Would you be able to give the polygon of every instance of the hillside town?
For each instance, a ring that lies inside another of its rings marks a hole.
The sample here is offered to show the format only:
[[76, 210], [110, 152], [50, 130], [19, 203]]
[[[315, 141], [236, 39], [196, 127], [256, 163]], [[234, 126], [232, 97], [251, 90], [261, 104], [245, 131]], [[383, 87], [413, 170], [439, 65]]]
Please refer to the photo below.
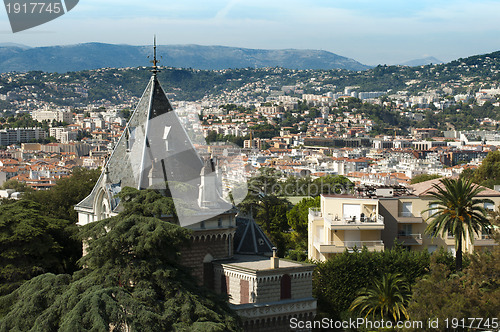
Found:
[[[173, 98], [173, 105], [182, 119], [220, 149], [229, 148], [235, 142], [241, 146], [244, 159], [248, 165], [245, 176], [249, 179], [260, 167], [274, 167], [285, 175], [320, 177], [330, 174], [344, 175], [357, 184], [380, 185], [407, 185], [412, 178], [421, 174], [435, 174], [443, 176], [457, 176], [465, 169], [476, 168], [490, 151], [495, 151], [500, 143], [499, 120], [487, 117], [475, 119], [469, 130], [458, 130], [451, 122], [443, 129], [443, 124], [426, 122], [432, 127], [420, 127], [427, 117], [438, 115], [451, 107], [456, 113], [469, 111], [459, 107], [499, 107], [500, 87], [491, 85], [475, 92], [461, 93], [464, 82], [449, 82], [438, 89], [430, 89], [413, 93], [407, 91], [361, 91], [360, 86], [349, 86], [338, 92], [332, 84], [322, 84], [329, 77], [319, 76], [295, 85], [272, 85], [268, 78], [245, 84], [239, 88], [216, 95], [208, 95], [197, 101], [177, 101], [175, 91], [166, 91], [168, 97]], [[17, 110], [13, 112], [5, 108], [0, 138], [1, 153], [0, 184], [12, 179], [23, 183], [37, 190], [47, 189], [54, 185], [56, 180], [70, 174], [73, 167], [97, 168], [103, 165], [107, 156], [116, 144], [138, 99], [119, 91], [120, 99], [129, 98], [127, 103], [117, 102], [115, 97], [85, 105], [78, 103], [78, 96], [88, 97], [88, 86], [50, 82], [43, 88], [33, 85], [20, 86], [0, 96]], [[407, 127], [397, 127], [398, 123], [382, 128], [370, 108], [364, 105], [376, 107], [397, 117]], [[75, 95], [67, 100], [75, 105], [62, 107], [50, 101], [50, 91], [69, 93]], [[40, 123], [38, 128], [12, 128], [9, 124], [22, 115]], [[7, 81], [15, 81], [27, 74], [9, 73]], [[280, 68], [269, 68], [270, 73], [279, 74]], [[303, 93], [313, 86], [317, 93]], [[419, 82], [412, 80], [405, 83], [410, 87]]]
[[[200, 291], [219, 296], [220, 312], [211, 321], [224, 320], [227, 326], [218, 330], [271, 331], [310, 330], [322, 316], [333, 326], [345, 315], [359, 315], [356, 305], [364, 286], [381, 277], [392, 279], [391, 268], [407, 278], [400, 282], [421, 289], [439, 267], [461, 273], [463, 266], [469, 269], [463, 278], [476, 278], [470, 269], [488, 269], [488, 263], [470, 263], [472, 255], [485, 258], [498, 247], [496, 227], [489, 222], [500, 204], [500, 189], [493, 173], [483, 171], [497, 157], [500, 140], [498, 117], [500, 88], [493, 84], [465, 92], [448, 87], [421, 91], [365, 91], [355, 84], [342, 89], [310, 79], [309, 86], [254, 83], [197, 100], [180, 100], [161, 85], [155, 60], [151, 77], [140, 99], [99, 101], [82, 105], [73, 98], [66, 107], [22, 89], [20, 95], [6, 94], [3, 106], [17, 105], [18, 109], [4, 109], [0, 122], [0, 192], [2, 213], [14, 228], [24, 226], [20, 218], [57, 228], [52, 239], [69, 238], [76, 242], [46, 249], [69, 260], [68, 267], [47, 267], [48, 274], [29, 270], [20, 276], [9, 272], [17, 253], [6, 258], [8, 276], [0, 302], [14, 295], [23, 300], [23, 291], [29, 296], [50, 278], [66, 278], [62, 283], [69, 295], [81, 282], [94, 284], [82, 292], [90, 294], [106, 285], [112, 291], [104, 295], [120, 313], [127, 310], [114, 299], [123, 290], [136, 303], [142, 303], [144, 288], [170, 308], [184, 308], [203, 299], [204, 294], [173, 305], [168, 301], [182, 296], [178, 286], [158, 287], [177, 278], [189, 283], [189, 295]], [[477, 221], [483, 223], [464, 235], [437, 223], [444, 210], [458, 218], [448, 203], [436, 203], [436, 190], [456, 190], [466, 190], [471, 198], [457, 201], [478, 206]], [[415, 317], [418, 331], [430, 313], [419, 308], [420, 289], [401, 301], [409, 306], [404, 318]], [[474, 291], [481, 310], [488, 308], [496, 293]], [[0, 328], [18, 324], [9, 312]], [[42, 307], [60, 311], [58, 302], [43, 301]], [[93, 311], [85, 308], [82, 312], [83, 327], [90, 328], [87, 317]], [[80, 93], [76, 86], [68, 90], [50, 86], [53, 91]], [[50, 271], [73, 273], [81, 263], [84, 267], [72, 275], [55, 275]], [[179, 314], [167, 314], [166, 320], [178, 319]], [[38, 257], [22, 251], [18, 257]], [[4, 227], [15, 241], [18, 234]], [[78, 231], [85, 238], [83, 244], [75, 235]], [[438, 281], [454, 282], [438, 275]], [[189, 321], [207, 322], [194, 316]], [[36, 261], [46, 261], [45, 252]], [[478, 176], [480, 184], [471, 181]], [[101, 330], [112, 330], [105, 324]]]

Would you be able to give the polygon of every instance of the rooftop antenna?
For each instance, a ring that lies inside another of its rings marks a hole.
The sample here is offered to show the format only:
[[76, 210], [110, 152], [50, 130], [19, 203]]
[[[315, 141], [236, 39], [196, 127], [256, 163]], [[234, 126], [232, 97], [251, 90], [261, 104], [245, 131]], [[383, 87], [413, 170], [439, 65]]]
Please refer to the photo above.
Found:
[[[153, 63], [153, 69], [150, 71], [152, 72], [155, 77], [157, 73], [160, 72], [157, 65], [157, 64], [161, 61], [157, 59], [156, 50], [157, 46], [156, 45], [156, 35], [154, 35], [154, 45], [153, 49], [154, 51], [153, 58], [154, 59], [149, 62]], [[150, 56], [147, 57], [150, 58]], [[160, 58], [162, 58], [161, 56]]]

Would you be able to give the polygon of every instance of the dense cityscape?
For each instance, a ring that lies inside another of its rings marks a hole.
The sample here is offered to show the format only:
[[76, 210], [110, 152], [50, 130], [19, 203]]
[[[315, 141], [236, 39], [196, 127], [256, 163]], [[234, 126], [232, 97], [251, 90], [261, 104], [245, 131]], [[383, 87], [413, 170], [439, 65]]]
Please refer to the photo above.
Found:
[[[152, 68], [109, 68], [66, 73], [24, 72], [3, 73], [0, 77], [0, 195], [3, 199], [0, 210], [0, 331], [37, 329], [51, 331], [72, 329], [104, 331], [179, 330], [223, 330], [274, 331], [351, 328], [384, 330], [429, 331], [463, 328], [497, 331], [500, 308], [498, 280], [498, 228], [500, 196], [500, 52], [448, 62], [414, 67], [381, 65], [364, 71], [332, 70], [293, 70], [281, 68], [231, 69], [210, 71], [156, 66], [156, 53]], [[470, 222], [467, 230], [441, 222], [457, 202], [445, 195], [455, 189], [464, 191], [467, 213], [452, 217]], [[391, 296], [388, 308], [367, 300], [373, 290], [389, 284], [393, 293], [373, 296]], [[195, 211], [204, 219], [182, 225], [194, 213], [185, 213], [175, 199], [176, 192], [183, 192], [183, 203], [196, 202]], [[173, 159], [178, 158], [170, 151], [188, 146], [196, 150], [175, 161], [154, 154], [158, 145]], [[237, 187], [247, 182], [249, 194], [237, 200]], [[34, 294], [40, 303], [23, 303], [22, 299]], [[170, 175], [186, 186], [179, 190]], [[467, 321], [469, 317], [483, 317], [481, 322]], [[19, 323], [24, 312], [28, 312], [26, 323]], [[191, 160], [179, 170], [177, 162]], [[178, 117], [166, 116], [174, 109]]]
[[[165, 90], [175, 109], [198, 114], [203, 134], [209, 143], [234, 142], [242, 148], [249, 165], [246, 176], [252, 177], [258, 168], [271, 165], [286, 175], [310, 175], [315, 177], [327, 174], [340, 174], [357, 183], [376, 184], [407, 184], [415, 175], [430, 174], [457, 176], [463, 169], [475, 169], [490, 151], [495, 151], [500, 141], [498, 129], [499, 87], [497, 58], [494, 54], [460, 60], [453, 63], [418, 67], [377, 67], [363, 84], [348, 86], [333, 85], [334, 80], [355, 82], [365, 72], [331, 71], [294, 71], [277, 68], [249, 70], [226, 70], [208, 74], [195, 71], [180, 84], [165, 81]], [[138, 101], [138, 93], [122, 82], [139, 70], [143, 78], [148, 69], [105, 69], [81, 73], [53, 74], [37, 72], [2, 74], [1, 94], [3, 113], [0, 136], [3, 158], [1, 174], [2, 182], [13, 179], [38, 189], [48, 189], [59, 177], [69, 175], [72, 167], [81, 166], [94, 169], [101, 166], [121, 135], [128, 119]], [[215, 91], [196, 100], [182, 99], [192, 91], [196, 76], [223, 75], [227, 77]], [[366, 87], [374, 86], [385, 76], [379, 71], [392, 73], [395, 87], [367, 91]], [[168, 76], [182, 76], [184, 70], [166, 69]], [[437, 83], [447, 72], [458, 79]], [[105, 95], [96, 92], [103, 84], [111, 86]]]

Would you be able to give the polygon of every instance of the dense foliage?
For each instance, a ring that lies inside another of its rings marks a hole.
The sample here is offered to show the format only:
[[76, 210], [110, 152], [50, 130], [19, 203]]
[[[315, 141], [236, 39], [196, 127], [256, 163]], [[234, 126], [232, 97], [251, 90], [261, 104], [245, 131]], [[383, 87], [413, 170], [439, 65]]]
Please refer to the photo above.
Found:
[[[366, 249], [351, 253], [346, 252], [336, 255], [324, 262], [317, 262], [317, 267], [314, 272], [313, 281], [313, 289], [314, 295], [318, 300], [318, 309], [321, 316], [325, 315], [334, 319], [340, 319], [349, 315], [348, 309], [360, 290], [372, 284], [373, 280], [379, 279], [384, 273], [399, 273], [411, 285], [415, 283], [417, 279], [429, 272], [430, 254], [426, 251], [407, 251], [399, 247], [395, 248], [381, 252], [371, 252]], [[452, 265], [453, 259], [450, 254], [439, 252], [439, 260], [448, 264]]]
[[468, 318], [479, 317], [483, 319], [482, 323], [476, 322], [472, 323], [474, 327], [481, 327], [488, 330], [492, 327], [492, 318], [498, 318], [500, 311], [500, 250], [497, 246], [493, 251], [471, 255], [471, 263], [464, 273], [458, 274], [451, 272], [449, 267], [436, 261], [433, 256], [430, 268], [430, 273], [419, 280], [413, 287], [413, 296], [408, 308], [411, 319], [423, 321], [423, 328], [414, 331], [435, 331], [435, 328], [429, 329], [427, 323], [429, 319], [434, 320], [439, 319], [439, 330], [445, 330], [444, 320], [454, 318], [458, 320], [464, 319], [469, 326]]
[[313, 198], [305, 198], [295, 205], [292, 209], [287, 212], [287, 216], [288, 224], [292, 230], [291, 234], [292, 240], [295, 244], [295, 249], [299, 249], [306, 250], [307, 246], [308, 236], [308, 217], [310, 208], [320, 208], [320, 196]]
[[27, 114], [22, 114], [14, 117], [13, 115], [6, 118], [2, 117], [0, 117], [0, 129], [9, 128], [23, 128], [38, 127], [42, 127], [42, 123], [32, 119], [31, 115]]
[[72, 223], [77, 223], [78, 213], [74, 210], [74, 206], [89, 195], [96, 182], [101, 174], [99, 170], [91, 170], [83, 168], [74, 168], [70, 177], [60, 179], [51, 190], [30, 192], [25, 195], [24, 199], [35, 201], [43, 206], [46, 213], [58, 218], [69, 220]]
[[358, 291], [358, 295], [352, 303], [349, 309], [359, 315], [367, 317], [371, 316], [372, 319], [388, 319], [393, 322], [397, 322], [404, 318], [408, 319], [409, 317], [406, 307], [410, 294], [409, 287], [405, 279], [398, 273], [386, 273], [379, 279], [375, 279], [372, 283], [370, 287], [363, 288]]
[[473, 172], [472, 177], [473, 180], [480, 185], [492, 188], [496, 185], [500, 184], [500, 151], [491, 151], [482, 162], [480, 166]]
[[433, 185], [433, 191], [429, 193], [433, 200], [428, 204], [436, 206], [428, 209], [434, 211], [429, 217], [429, 222], [424, 232], [434, 237], [440, 236], [445, 238], [449, 234], [454, 236], [456, 252], [456, 269], [461, 271], [462, 265], [462, 258], [463, 242], [470, 238], [472, 242], [477, 235], [490, 230], [491, 224], [487, 217], [487, 213], [483, 205], [488, 202], [493, 203], [488, 199], [480, 199], [476, 197], [485, 189], [476, 185], [471, 180], [459, 179], [451, 179], [445, 178]]
[[[307, 215], [310, 207], [319, 206], [319, 194], [327, 193], [343, 192], [351, 188], [352, 183], [345, 176], [331, 175], [315, 179], [308, 177], [300, 177], [290, 176], [284, 180], [281, 173], [273, 168], [260, 168], [259, 173], [250, 179], [248, 183], [248, 196], [238, 206], [242, 212], [247, 214], [251, 212], [257, 223], [261, 225], [273, 244], [278, 248], [278, 254], [282, 257], [289, 251], [298, 251], [293, 254], [293, 258], [300, 258], [307, 247]], [[293, 208], [287, 197], [293, 196], [309, 196], [316, 197], [311, 201], [305, 200]]]
[[42, 212], [42, 205], [27, 200], [13, 201], [3, 200], [0, 206], [0, 295], [6, 294], [16, 288], [23, 282], [37, 275], [48, 272], [60, 273], [64, 272], [69, 259], [68, 253], [63, 250], [67, 238], [73, 234], [68, 230], [69, 221], [46, 216]]
[[100, 173], [96, 170], [89, 170], [76, 168], [70, 177], [59, 180], [55, 186], [47, 191], [33, 191], [19, 183], [15, 181], [8, 181], [4, 184], [4, 188], [10, 188], [26, 192], [20, 201], [4, 200], [0, 206], [0, 294], [5, 294], [11, 291], [30, 278], [47, 272], [60, 273], [73, 273], [77, 268], [77, 260], [82, 256], [82, 247], [81, 242], [77, 237], [78, 230], [76, 226], [77, 216], [74, 205], [87, 196], [92, 189]]
[[448, 107], [439, 112], [435, 112], [429, 109], [425, 111], [425, 119], [417, 124], [417, 127], [425, 128], [430, 127], [437, 128], [441, 130], [450, 130], [450, 128], [457, 130], [486, 130], [484, 129], [493, 130], [498, 129], [496, 125], [487, 127], [479, 125], [478, 119], [489, 118], [493, 120], [500, 120], [500, 107], [494, 106], [489, 102], [487, 102], [481, 106], [474, 104], [473, 101], [467, 103], [458, 103]]
[[11, 294], [0, 298], [0, 308], [7, 308], [0, 319], [0, 331], [26, 330], [61, 331], [143, 331], [219, 331], [238, 330], [237, 320], [224, 299], [198, 286], [189, 272], [179, 264], [179, 252], [181, 247], [188, 244], [189, 231], [172, 223], [160, 220], [157, 216], [172, 213], [169, 199], [151, 190], [141, 191], [126, 187], [120, 195], [125, 210], [116, 217], [95, 222], [84, 227], [81, 236], [88, 243], [87, 254], [79, 261], [83, 268], [72, 275], [45, 274], [28, 281]]
[[443, 176], [436, 174], [421, 174], [416, 176], [415, 176], [411, 179], [410, 184], [416, 184], [422, 182], [423, 182], [434, 179], [440, 178]]
[[33, 191], [33, 189], [29, 186], [24, 183], [19, 181], [15, 179], [10, 179], [6, 181], [5, 181], [1, 187], [3, 189], [11, 189], [15, 191], [15, 192], [19, 192], [21, 193]]
[[208, 144], [215, 142], [228, 142], [236, 145], [240, 147], [241, 148], [243, 148], [244, 142], [245, 140], [249, 139], [249, 136], [245, 136], [225, 135], [219, 134], [218, 135], [216, 131], [209, 131], [205, 139]]

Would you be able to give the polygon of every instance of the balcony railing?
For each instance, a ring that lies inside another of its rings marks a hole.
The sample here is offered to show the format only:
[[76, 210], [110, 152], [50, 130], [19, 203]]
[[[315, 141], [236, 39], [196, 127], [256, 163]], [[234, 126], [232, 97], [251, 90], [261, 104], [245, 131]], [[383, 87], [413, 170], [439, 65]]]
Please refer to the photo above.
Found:
[[480, 237], [475, 239], [474, 244], [476, 246], [492, 246], [497, 245], [494, 238], [491, 234], [481, 234], [481, 236]]
[[398, 220], [397, 219], [398, 223], [419, 223], [423, 222], [423, 218], [422, 217], [419, 213], [415, 213], [407, 211], [403, 211], [398, 213], [400, 214], [397, 216]]
[[330, 245], [341, 246], [345, 247], [346, 248], [363, 248], [364, 246], [368, 247], [383, 246], [383, 241], [379, 240], [374, 241], [330, 241]]
[[403, 241], [403, 244], [406, 245], [422, 245], [423, 243], [422, 234], [418, 233], [417, 234], [413, 234], [399, 233], [398, 236], [398, 240]]
[[364, 225], [384, 225], [384, 217], [381, 215], [376, 215], [372, 217], [362, 217], [358, 219], [357, 217], [341, 218], [336, 217], [332, 218], [331, 216], [325, 218], [332, 226], [339, 225], [355, 226]]
[[315, 243], [315, 247], [322, 253], [343, 253], [346, 249], [349, 251], [353, 251], [355, 248], [361, 250], [364, 246], [370, 251], [384, 251], [384, 243], [380, 239], [376, 241], [334, 241], [327, 243]]
[[309, 210], [309, 214], [310, 214], [314, 217], [320, 217], [322, 216], [320, 208], [310, 208]]

